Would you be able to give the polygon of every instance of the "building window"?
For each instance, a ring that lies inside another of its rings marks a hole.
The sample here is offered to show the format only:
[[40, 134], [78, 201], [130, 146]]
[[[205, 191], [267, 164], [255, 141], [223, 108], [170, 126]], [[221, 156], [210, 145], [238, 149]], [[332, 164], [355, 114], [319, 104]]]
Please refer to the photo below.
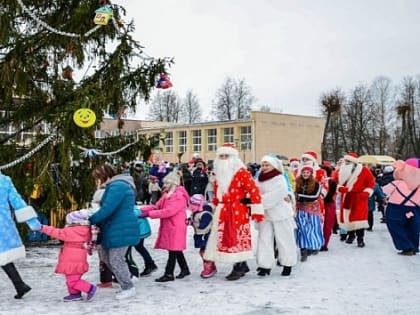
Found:
[[165, 152], [169, 153], [172, 152], [173, 152], [173, 132], [166, 132], [165, 139]]
[[95, 130], [95, 138], [100, 139], [105, 138], [106, 136], [105, 131], [103, 130]]
[[201, 152], [202, 150], [202, 143], [201, 130], [192, 130], [192, 136], [193, 152]]
[[251, 150], [252, 143], [252, 139], [251, 126], [243, 126], [241, 127], [240, 128], [240, 150], [243, 151], [247, 150]]
[[113, 129], [115, 130], [111, 130], [110, 129], [109, 134], [111, 137], [119, 136], [120, 134], [119, 130], [117, 129]]
[[217, 129], [208, 129], [207, 132], [207, 151], [212, 152], [216, 151], [217, 149]]
[[178, 152], [181, 153], [186, 152], [187, 150], [187, 132], [185, 131], [179, 131], [178, 134]]
[[223, 128], [223, 143], [234, 143], [234, 128], [232, 127], [228, 128]]

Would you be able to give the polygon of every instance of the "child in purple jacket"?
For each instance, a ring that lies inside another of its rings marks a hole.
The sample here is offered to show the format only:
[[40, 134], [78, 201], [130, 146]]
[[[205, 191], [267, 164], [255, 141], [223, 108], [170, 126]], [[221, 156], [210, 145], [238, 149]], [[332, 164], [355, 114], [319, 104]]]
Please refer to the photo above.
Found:
[[77, 301], [82, 300], [82, 292], [87, 293], [86, 300], [91, 301], [95, 295], [97, 288], [96, 286], [82, 279], [82, 275], [88, 271], [89, 267], [87, 259], [89, 243], [91, 242], [91, 228], [86, 216], [81, 211], [73, 211], [66, 215], [66, 226], [60, 229], [51, 226], [43, 225], [40, 231], [52, 237], [65, 242], [60, 251], [58, 259], [58, 263], [55, 270], [56, 273], [65, 274], [67, 287], [69, 294], [63, 298], [63, 302]]

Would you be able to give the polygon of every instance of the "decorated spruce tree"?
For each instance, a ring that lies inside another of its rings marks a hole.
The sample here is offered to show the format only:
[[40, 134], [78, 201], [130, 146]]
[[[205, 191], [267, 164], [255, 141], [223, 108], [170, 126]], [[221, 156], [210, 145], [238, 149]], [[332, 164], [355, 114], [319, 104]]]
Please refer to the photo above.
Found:
[[[173, 61], [167, 58], [157, 59], [148, 56], [138, 41], [133, 38], [134, 24], [121, 6], [104, 1], [92, 0], [3, 0], [0, 9], [0, 130], [9, 132], [0, 134], [0, 171], [13, 178], [18, 189], [38, 210], [46, 214], [59, 208], [70, 209], [71, 205], [82, 205], [89, 199], [94, 188], [94, 183], [91, 174], [93, 168], [106, 160], [132, 160], [143, 150], [150, 151], [150, 140], [121, 136], [96, 140], [95, 133], [103, 119], [105, 113], [116, 114], [127, 106], [134, 111], [140, 99], [147, 100], [160, 73], [164, 73]], [[121, 121], [119, 127], [123, 129]]]

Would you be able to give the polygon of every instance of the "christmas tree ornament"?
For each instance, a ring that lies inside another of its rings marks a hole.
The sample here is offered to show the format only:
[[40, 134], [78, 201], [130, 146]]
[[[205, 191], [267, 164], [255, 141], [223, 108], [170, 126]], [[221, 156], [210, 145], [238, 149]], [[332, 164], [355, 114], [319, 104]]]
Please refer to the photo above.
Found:
[[80, 108], [74, 113], [73, 118], [74, 121], [76, 125], [82, 128], [88, 128], [94, 125], [96, 120], [96, 115], [91, 109], [87, 108]]
[[111, 6], [107, 4], [96, 10], [95, 13], [94, 23], [98, 25], [107, 25], [111, 17], [113, 16], [113, 12]]
[[161, 73], [158, 81], [157, 82], [156, 88], [161, 89], [166, 89], [172, 87], [173, 85], [169, 79], [168, 75], [164, 73]]

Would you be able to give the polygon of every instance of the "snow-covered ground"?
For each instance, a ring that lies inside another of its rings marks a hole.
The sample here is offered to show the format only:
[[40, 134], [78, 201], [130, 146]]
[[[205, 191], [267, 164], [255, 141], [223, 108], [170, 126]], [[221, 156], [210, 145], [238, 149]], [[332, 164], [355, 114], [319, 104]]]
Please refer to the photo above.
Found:
[[[238, 281], [227, 281], [223, 278], [232, 270], [230, 265], [218, 265], [219, 271], [215, 277], [205, 280], [200, 278], [201, 263], [197, 250], [193, 248], [191, 229], [186, 257], [193, 274], [181, 280], [160, 284], [153, 280], [163, 273], [167, 257], [167, 251], [151, 250], [152, 255], [159, 267], [157, 272], [136, 282], [137, 296], [129, 300], [118, 301], [114, 297], [117, 288], [100, 290], [94, 300], [90, 302], [83, 301], [64, 303], [61, 298], [67, 294], [63, 276], [55, 274], [54, 270], [59, 247], [27, 247], [27, 259], [15, 263], [24, 279], [34, 289], [21, 300], [14, 300], [14, 289], [4, 273], [0, 271], [0, 314], [90, 314], [151, 314], [155, 315], [164, 314], [247, 314], [341, 314], [420, 314], [420, 301], [419, 297], [420, 285], [420, 255], [409, 257], [398, 255], [393, 246], [385, 224], [381, 224], [376, 220], [373, 232], [366, 232], [366, 248], [361, 248], [340, 242], [338, 235], [333, 235], [328, 252], [322, 252], [315, 256], [310, 256], [307, 262], [298, 264], [293, 270], [290, 277], [281, 277], [281, 267], [274, 267], [271, 275], [263, 278], [257, 276], [255, 260], [248, 261], [252, 271]], [[90, 259], [91, 269], [85, 278], [95, 283], [98, 283], [98, 259], [95, 253]], [[145, 243], [148, 248], [152, 248], [156, 235], [152, 235]], [[143, 270], [143, 261], [136, 252], [134, 258]], [[152, 229], [157, 232], [158, 220], [153, 220]]]

